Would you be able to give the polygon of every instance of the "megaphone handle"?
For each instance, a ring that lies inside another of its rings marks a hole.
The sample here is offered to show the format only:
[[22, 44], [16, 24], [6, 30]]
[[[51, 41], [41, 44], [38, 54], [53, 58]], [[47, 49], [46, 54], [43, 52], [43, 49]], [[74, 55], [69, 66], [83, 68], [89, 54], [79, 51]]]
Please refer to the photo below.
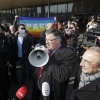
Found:
[[33, 44], [32, 49], [34, 49], [35, 48]]

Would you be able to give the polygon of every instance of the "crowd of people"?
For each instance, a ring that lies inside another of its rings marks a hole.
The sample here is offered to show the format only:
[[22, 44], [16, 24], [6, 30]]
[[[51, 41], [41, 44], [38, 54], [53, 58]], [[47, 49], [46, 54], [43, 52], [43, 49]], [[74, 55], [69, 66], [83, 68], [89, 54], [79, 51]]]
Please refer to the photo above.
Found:
[[[73, 20], [69, 20], [66, 22], [59, 21], [55, 20], [55, 24], [49, 23], [47, 24], [45, 29], [40, 35], [40, 37], [37, 43], [34, 42], [34, 38], [26, 29], [24, 24], [21, 24], [17, 25], [18, 16], [15, 16], [15, 19], [12, 25], [8, 27], [3, 23], [0, 24], [0, 80], [2, 80], [0, 83], [0, 100], [7, 100], [8, 98], [8, 85], [9, 80], [8, 71], [9, 68], [11, 74], [12, 80], [15, 85], [22, 85], [29, 79], [33, 82], [32, 91], [32, 100], [45, 100], [45, 97], [42, 92], [42, 86], [44, 82], [48, 83], [50, 87], [50, 93], [47, 97], [47, 100], [87, 100], [91, 98], [91, 100], [99, 100], [100, 98], [99, 92], [100, 87], [99, 82], [100, 84], [100, 48], [99, 46], [91, 47], [90, 47], [83, 53], [81, 62], [77, 62], [76, 56], [77, 50], [77, 36], [78, 38], [80, 34], [79, 27], [77, 21]], [[45, 52], [49, 54], [49, 60], [44, 66], [36, 67], [34, 65], [30, 64], [28, 57], [30, 53], [33, 49], [32, 46], [34, 46], [37, 44], [43, 45], [43, 48]], [[100, 25], [92, 18], [91, 20], [88, 24], [87, 22], [86, 31], [88, 31], [93, 28], [96, 28]], [[19, 63], [21, 67], [22, 80], [19, 82], [16, 75], [16, 64]], [[100, 41], [100, 36], [97, 36], [98, 41]]]
[[[8, 68], [9, 70], [10, 71], [13, 83], [17, 85], [23, 84], [26, 80], [27, 78], [31, 79], [32, 77], [32, 66], [29, 62], [28, 57], [29, 54], [32, 50], [32, 48], [31, 48], [34, 44], [34, 39], [32, 35], [27, 32], [29, 31], [25, 30], [25, 25], [23, 24], [18, 25], [18, 28], [15, 27], [16, 23], [17, 17], [15, 17], [14, 24], [12, 25], [8, 28], [9, 27], [4, 27], [4, 25], [2, 24], [0, 24], [0, 78], [2, 81], [0, 84], [0, 99], [3, 100], [7, 100], [8, 96], [9, 83]], [[16, 74], [16, 63], [18, 63], [21, 65], [22, 79], [20, 83], [18, 80]]]

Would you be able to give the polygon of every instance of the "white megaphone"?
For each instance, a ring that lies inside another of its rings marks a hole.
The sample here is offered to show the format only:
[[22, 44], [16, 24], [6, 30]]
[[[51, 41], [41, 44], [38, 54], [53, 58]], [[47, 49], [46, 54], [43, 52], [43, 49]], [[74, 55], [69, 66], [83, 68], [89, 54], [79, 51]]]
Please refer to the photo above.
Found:
[[37, 44], [34, 49], [35, 50], [31, 51], [28, 57], [30, 64], [31, 64], [35, 67], [41, 67], [45, 65], [48, 61], [49, 60], [49, 56], [47, 52], [46, 52], [40, 44]]

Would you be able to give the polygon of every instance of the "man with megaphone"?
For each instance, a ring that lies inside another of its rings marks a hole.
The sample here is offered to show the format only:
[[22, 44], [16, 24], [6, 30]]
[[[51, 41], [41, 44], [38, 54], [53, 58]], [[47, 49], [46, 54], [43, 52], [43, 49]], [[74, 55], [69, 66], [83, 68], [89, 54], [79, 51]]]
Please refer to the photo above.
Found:
[[[47, 61], [45, 61], [46, 63], [42, 66], [35, 66], [35, 67], [39, 67], [38, 69], [37, 71], [36, 69], [35, 76], [37, 76], [38, 71], [41, 67], [42, 69], [40, 77], [39, 75], [38, 84], [38, 89], [36, 89], [35, 83], [35, 79], [33, 82], [33, 89], [32, 100], [40, 100], [41, 97], [41, 100], [44, 100], [45, 97], [44, 96], [42, 93], [42, 85], [45, 81], [46, 82], [49, 84], [50, 88], [50, 95], [48, 96], [48, 100], [63, 100], [65, 99], [65, 95], [67, 86], [67, 82], [71, 72], [72, 72], [73, 68], [73, 64], [75, 63], [75, 52], [71, 49], [65, 45], [64, 45], [60, 42], [62, 42], [62, 36], [60, 32], [56, 29], [51, 28], [53, 29], [51, 29], [47, 31], [46, 30], [45, 36], [46, 34], [46, 47], [50, 53], [51, 50], [52, 53], [50, 57], [49, 56], [49, 60], [48, 57], [45, 52], [43, 52], [43, 56], [46, 56], [42, 59], [45, 59], [45, 57]], [[32, 54], [28, 56], [30, 57], [29, 58], [35, 56], [36, 56], [39, 52], [41, 56], [42, 54], [42, 50], [37, 50], [30, 53]], [[38, 63], [36, 65], [40, 64], [42, 61], [41, 59], [40, 62], [36, 62], [36, 60], [35, 61], [33, 57], [33, 61], [30, 63], [34, 65], [34, 63]], [[34, 58], [36, 59], [38, 58]]]

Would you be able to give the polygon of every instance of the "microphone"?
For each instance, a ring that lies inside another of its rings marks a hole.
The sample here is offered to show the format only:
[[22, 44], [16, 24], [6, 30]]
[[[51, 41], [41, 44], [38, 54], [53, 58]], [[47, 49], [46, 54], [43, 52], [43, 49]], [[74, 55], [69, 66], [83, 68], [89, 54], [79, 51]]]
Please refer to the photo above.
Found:
[[26, 86], [23, 86], [17, 90], [16, 94], [16, 98], [12, 99], [15, 100], [21, 100], [25, 97], [27, 93], [27, 89]]
[[48, 100], [48, 96], [50, 95], [50, 87], [48, 83], [46, 82], [45, 81], [42, 85], [42, 94], [44, 99], [42, 100]]

